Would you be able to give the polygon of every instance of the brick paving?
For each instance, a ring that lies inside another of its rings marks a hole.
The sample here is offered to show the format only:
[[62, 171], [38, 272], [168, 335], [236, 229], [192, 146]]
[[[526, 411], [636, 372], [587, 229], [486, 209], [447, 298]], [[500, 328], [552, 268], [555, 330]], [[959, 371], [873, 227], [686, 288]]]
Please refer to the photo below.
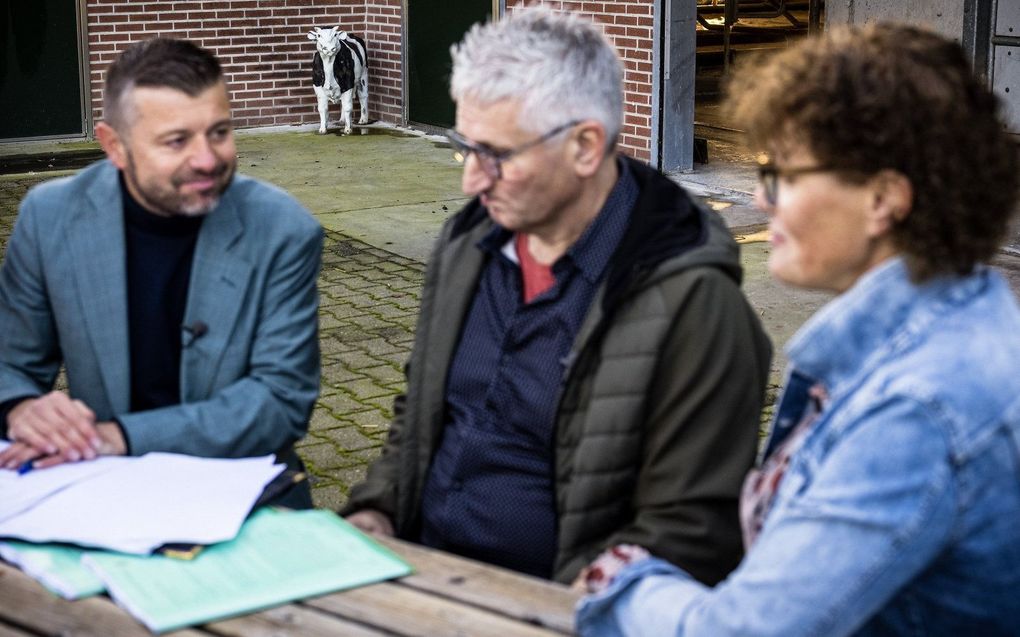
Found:
[[[410, 352], [424, 271], [424, 265], [333, 231], [326, 231], [320, 279], [320, 338], [322, 354], [321, 396], [315, 408], [307, 437], [297, 447], [309, 470], [315, 505], [334, 509], [343, 504], [350, 487], [362, 478], [368, 463], [380, 453], [392, 414], [392, 398], [404, 389], [403, 366]], [[53, 177], [53, 173], [0, 176], [0, 251], [4, 251], [16, 217], [18, 204], [30, 186]]]

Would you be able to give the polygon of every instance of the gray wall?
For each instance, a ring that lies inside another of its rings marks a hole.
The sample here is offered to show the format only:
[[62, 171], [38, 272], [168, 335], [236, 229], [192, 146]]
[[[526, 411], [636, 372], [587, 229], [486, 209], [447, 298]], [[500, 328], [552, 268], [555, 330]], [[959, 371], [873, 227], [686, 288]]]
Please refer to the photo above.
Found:
[[826, 4], [826, 23], [830, 26], [841, 24], [860, 24], [880, 20], [892, 21], [923, 25], [954, 39], [960, 42], [964, 29], [964, 2], [959, 0], [829, 0]]

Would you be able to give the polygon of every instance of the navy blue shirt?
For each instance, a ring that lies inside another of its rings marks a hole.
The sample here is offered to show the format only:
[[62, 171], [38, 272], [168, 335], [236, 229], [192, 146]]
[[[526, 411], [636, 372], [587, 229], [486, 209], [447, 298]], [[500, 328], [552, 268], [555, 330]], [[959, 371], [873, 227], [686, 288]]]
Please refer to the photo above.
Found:
[[516, 258], [512, 233], [497, 225], [477, 246], [488, 256], [447, 378], [446, 419], [443, 436], [430, 469], [423, 494], [421, 543], [548, 579], [552, 575], [557, 541], [557, 522], [553, 470], [555, 423], [566, 357], [587, 313], [611, 257], [624, 234], [638, 194], [638, 184], [623, 162], [617, 161], [621, 176], [598, 215], [568, 252], [553, 264], [554, 286], [525, 304], [521, 271]]
[[133, 199], [122, 183], [122, 193], [124, 200], [129, 344], [131, 379], [130, 412], [137, 412], [181, 403], [179, 385], [183, 322], [194, 250], [204, 216], [159, 216], [147, 211]]

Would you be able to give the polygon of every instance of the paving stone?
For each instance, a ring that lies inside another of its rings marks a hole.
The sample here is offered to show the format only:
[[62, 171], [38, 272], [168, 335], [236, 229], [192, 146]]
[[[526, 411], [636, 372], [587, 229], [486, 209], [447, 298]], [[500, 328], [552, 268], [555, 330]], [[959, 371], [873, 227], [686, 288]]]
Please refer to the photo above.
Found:
[[364, 368], [358, 371], [363, 374], [373, 379], [384, 386], [392, 388], [393, 385], [399, 385], [403, 383], [404, 379], [404, 375], [401, 370], [391, 365], [381, 365], [381, 366], [369, 368]]
[[330, 414], [332, 418], [337, 419], [345, 418], [352, 414], [369, 410], [373, 410], [377, 411], [381, 408], [377, 405], [363, 402], [357, 400], [348, 392], [343, 389], [346, 384], [340, 383], [335, 386], [336, 393], [326, 396], [320, 396], [319, 400], [316, 406], [317, 411], [320, 409]]
[[345, 320], [349, 324], [357, 325], [367, 332], [372, 333], [378, 330], [396, 327], [403, 327], [395, 323], [371, 314], [367, 314], [363, 316], [353, 317]]
[[328, 357], [345, 353], [352, 351], [355, 347], [353, 343], [338, 338], [336, 332], [332, 330], [326, 331], [320, 329], [320, 351], [323, 359]]
[[340, 319], [328, 312], [320, 312], [319, 321], [320, 330], [328, 330], [334, 328], [340, 327], [343, 325]]
[[349, 352], [342, 353], [336, 356], [349, 370], [359, 371], [365, 368], [377, 366], [386, 362], [371, 355], [359, 347]]
[[338, 358], [340, 354], [333, 354], [328, 356], [324, 356], [322, 362], [322, 376], [327, 379], [335, 385], [364, 378], [364, 374], [348, 369]]
[[344, 383], [340, 386], [340, 390], [349, 392], [356, 400], [361, 401], [373, 398], [392, 395], [394, 392], [391, 388], [380, 385], [379, 383], [370, 379], [363, 379]]
[[415, 321], [417, 317], [417, 306], [412, 310], [400, 306], [394, 303], [387, 302], [381, 303], [372, 308], [372, 314], [394, 322], [400, 322], [404, 320], [408, 320]]
[[331, 429], [310, 433], [309, 436], [334, 445], [339, 449], [346, 451], [354, 451], [379, 447], [379, 443], [376, 439], [365, 436], [355, 425], [350, 424], [336, 427]]
[[319, 438], [309, 436], [309, 439], [317, 441], [313, 444], [306, 444], [295, 448], [305, 463], [310, 474], [332, 480], [336, 477], [329, 471], [344, 467], [351, 465], [348, 457], [338, 453], [335, 445], [331, 442], [321, 442]]
[[[396, 359], [401, 363], [406, 359], [408, 352], [406, 347], [394, 345], [382, 337], [371, 338], [358, 342], [357, 347], [364, 352], [375, 358], [382, 359], [390, 362]], [[395, 357], [394, 354], [400, 354], [400, 357]]]
[[328, 410], [315, 408], [313, 412], [309, 425], [309, 435], [317, 432], [335, 428], [341, 424], [333, 414]]
[[343, 416], [344, 420], [352, 423], [359, 428], [363, 435], [374, 436], [377, 431], [387, 432], [392, 419], [392, 410], [393, 396], [388, 396], [382, 399], [377, 399], [379, 404], [374, 405], [372, 409], [359, 412], [351, 412]]

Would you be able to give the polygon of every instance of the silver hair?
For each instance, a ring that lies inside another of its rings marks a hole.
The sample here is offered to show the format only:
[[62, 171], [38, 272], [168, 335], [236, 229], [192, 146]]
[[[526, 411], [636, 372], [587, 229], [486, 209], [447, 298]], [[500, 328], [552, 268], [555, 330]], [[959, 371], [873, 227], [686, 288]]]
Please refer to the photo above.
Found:
[[613, 45], [595, 24], [576, 15], [554, 12], [544, 8], [527, 8], [496, 22], [473, 25], [460, 44], [451, 47], [453, 65], [450, 92], [454, 102], [466, 97], [486, 104], [506, 100], [519, 100], [522, 106], [518, 126], [539, 134], [571, 120], [592, 119], [599, 121], [606, 130], [608, 148], [614, 147], [622, 125], [623, 109], [622, 63]]

